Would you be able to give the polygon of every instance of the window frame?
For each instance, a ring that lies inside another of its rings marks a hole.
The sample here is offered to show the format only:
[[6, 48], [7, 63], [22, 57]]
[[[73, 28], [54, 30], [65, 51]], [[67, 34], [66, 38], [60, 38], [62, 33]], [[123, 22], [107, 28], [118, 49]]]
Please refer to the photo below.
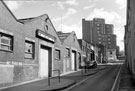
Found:
[[[55, 59], [60, 61], [61, 57], [61, 51], [57, 49], [55, 49]], [[59, 56], [58, 57], [58, 55], [59, 55]]]
[[[2, 33], [0, 33], [0, 46], [0, 50], [5, 51], [13, 52], [13, 42], [14, 44], [13, 40], [13, 36], [8, 34]], [[8, 40], [9, 42], [9, 44], [3, 43], [2, 42], [1, 43], [2, 39]], [[8, 49], [5, 49], [1, 47], [4, 46], [8, 47]], [[1, 37], [4, 36], [3, 38]], [[4, 37], [5, 37], [5, 38], [4, 39]]]
[[70, 57], [70, 49], [68, 48], [66, 48], [66, 53], [65, 57], [68, 58]]
[[[35, 42], [29, 41], [30, 40], [25, 40], [25, 44], [24, 57], [25, 59], [34, 59], [35, 57]], [[26, 43], [28, 43], [32, 45], [32, 52], [30, 53], [31, 52], [26, 52]], [[25, 54], [31, 54], [33, 56], [30, 58], [31, 57], [26, 57]]]

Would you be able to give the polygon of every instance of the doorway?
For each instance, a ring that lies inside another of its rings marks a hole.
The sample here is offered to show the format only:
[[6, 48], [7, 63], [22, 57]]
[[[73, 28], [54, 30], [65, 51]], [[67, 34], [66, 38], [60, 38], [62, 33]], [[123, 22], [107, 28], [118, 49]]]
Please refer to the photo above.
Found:
[[51, 54], [51, 48], [43, 46], [44, 45], [41, 45], [39, 51], [39, 77], [48, 77], [50, 72], [49, 73], [50, 64], [51, 64], [49, 60], [52, 58], [50, 58]]

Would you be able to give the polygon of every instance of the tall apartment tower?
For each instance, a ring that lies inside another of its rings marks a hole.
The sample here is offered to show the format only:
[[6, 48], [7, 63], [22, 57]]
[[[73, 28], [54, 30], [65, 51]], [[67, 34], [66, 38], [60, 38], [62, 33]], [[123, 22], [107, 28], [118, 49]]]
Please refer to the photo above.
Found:
[[92, 36], [93, 40], [93, 43], [96, 44], [100, 44], [104, 45], [104, 41], [105, 27], [105, 20], [100, 18], [94, 18], [93, 21], [93, 38]]
[[116, 42], [116, 35], [112, 34], [105, 35], [107, 36], [106, 42], [107, 40], [106, 44], [107, 43], [106, 45], [107, 49], [116, 49], [116, 45], [117, 47]]
[[114, 28], [113, 24], [105, 24], [105, 34], [113, 34]]
[[91, 43], [95, 45], [98, 44], [102, 44], [103, 42], [103, 37], [105, 36], [103, 36], [105, 33], [105, 20], [103, 19], [98, 18], [94, 18], [93, 21], [89, 21], [89, 20], [82, 19], [82, 33], [83, 39], [87, 42]]
[[89, 21], [84, 19], [82, 19], [82, 36], [85, 41], [89, 43], [93, 43], [93, 37], [92, 39], [93, 35], [92, 33], [93, 29], [93, 21]]
[[113, 24], [105, 24], [105, 34], [106, 38], [105, 39], [106, 43], [106, 47], [109, 49], [116, 49], [116, 35], [113, 34], [114, 28]]
[[98, 56], [99, 54], [99, 59], [100, 57], [99, 61], [102, 61], [102, 56], [104, 61], [106, 58], [106, 52], [107, 50], [105, 49], [109, 49], [109, 52], [115, 50], [116, 50], [116, 35], [113, 34], [114, 28], [113, 24], [105, 24], [105, 19], [99, 18], [95, 18], [92, 20], [88, 20], [82, 19], [82, 33], [83, 39], [87, 42], [91, 43], [98, 46], [99, 50], [100, 50]]

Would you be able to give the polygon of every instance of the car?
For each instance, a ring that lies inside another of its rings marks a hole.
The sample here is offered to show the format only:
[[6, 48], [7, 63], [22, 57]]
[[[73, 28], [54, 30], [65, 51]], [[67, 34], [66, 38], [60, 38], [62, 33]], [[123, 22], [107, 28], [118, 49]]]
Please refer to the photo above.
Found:
[[97, 63], [94, 59], [94, 61], [90, 61], [90, 62], [87, 68], [91, 69], [92, 68], [96, 68], [97, 67]]

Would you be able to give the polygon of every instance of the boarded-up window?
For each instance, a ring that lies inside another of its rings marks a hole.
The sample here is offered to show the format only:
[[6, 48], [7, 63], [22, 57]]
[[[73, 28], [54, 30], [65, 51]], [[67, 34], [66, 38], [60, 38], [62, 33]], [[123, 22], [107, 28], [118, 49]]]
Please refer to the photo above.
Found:
[[60, 60], [60, 50], [57, 50], [56, 48], [55, 53], [55, 58], [56, 60]]
[[25, 41], [25, 58], [30, 58], [34, 59], [34, 43], [29, 41]]
[[66, 48], [66, 57], [70, 57], [70, 49], [68, 48]]

